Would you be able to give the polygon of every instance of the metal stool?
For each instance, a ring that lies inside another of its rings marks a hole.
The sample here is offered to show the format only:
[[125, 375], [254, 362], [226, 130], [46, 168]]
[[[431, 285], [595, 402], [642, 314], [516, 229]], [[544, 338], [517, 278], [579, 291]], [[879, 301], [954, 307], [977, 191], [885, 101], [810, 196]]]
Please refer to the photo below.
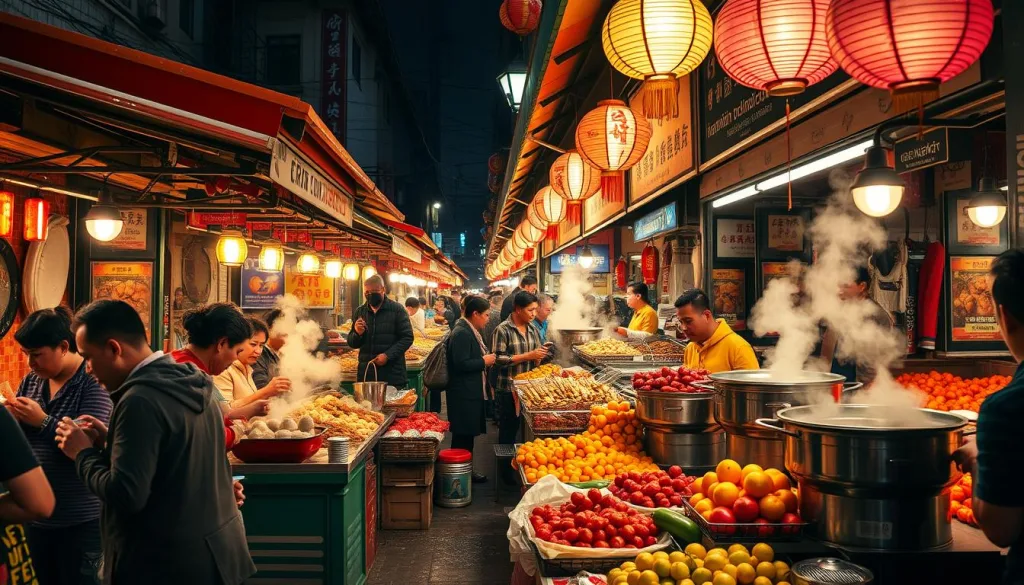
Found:
[[502, 481], [499, 465], [501, 459], [512, 459], [515, 455], [515, 447], [511, 444], [493, 444], [493, 450], [494, 448], [496, 482], [495, 487], [495, 502], [499, 502], [499, 497]]

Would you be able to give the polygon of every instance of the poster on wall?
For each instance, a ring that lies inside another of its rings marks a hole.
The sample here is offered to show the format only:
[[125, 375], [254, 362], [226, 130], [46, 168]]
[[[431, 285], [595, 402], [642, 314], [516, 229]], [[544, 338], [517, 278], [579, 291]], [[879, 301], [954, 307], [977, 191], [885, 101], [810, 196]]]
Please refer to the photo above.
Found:
[[781, 252], [799, 252], [804, 250], [804, 235], [805, 231], [804, 218], [799, 215], [779, 215], [769, 214], [767, 218], [767, 245], [770, 250]]
[[1002, 222], [990, 227], [980, 227], [969, 218], [966, 207], [969, 203], [969, 199], [958, 198], [956, 202], [956, 243], [970, 247], [1001, 246]]
[[746, 330], [746, 304], [745, 271], [741, 269], [712, 269], [712, 288], [714, 312], [717, 317], [725, 319], [733, 330]]
[[282, 271], [266, 271], [259, 269], [259, 262], [257, 258], [247, 258], [241, 269], [240, 292], [241, 309], [268, 309], [273, 308], [278, 298], [283, 295], [284, 283], [284, 276]]
[[122, 300], [132, 306], [139, 314], [149, 337], [152, 315], [153, 267], [153, 262], [117, 262], [95, 261], [91, 263], [91, 300], [104, 299]]
[[108, 249], [121, 250], [143, 251], [147, 249], [148, 215], [146, 208], [136, 208], [128, 207], [119, 209], [123, 225], [122, 229], [118, 236], [112, 240], [105, 242], [94, 239], [94, 245]]
[[787, 277], [800, 280], [804, 264], [794, 264], [790, 262], [764, 262], [761, 264], [762, 270], [762, 276], [761, 291], [765, 290], [771, 282], [778, 279]]
[[330, 308], [334, 306], [334, 294], [335, 284], [334, 279], [319, 275], [302, 274], [295, 271], [295, 266], [285, 266], [285, 293], [293, 295], [308, 308]]
[[1001, 336], [996, 322], [995, 307], [989, 286], [988, 274], [994, 257], [963, 257], [955, 256], [950, 258], [951, 312], [951, 341], [1001, 341]]
[[756, 245], [755, 234], [755, 222], [752, 220], [736, 218], [717, 218], [716, 223], [716, 249], [715, 253], [717, 258], [724, 258], [741, 259], [754, 258]]

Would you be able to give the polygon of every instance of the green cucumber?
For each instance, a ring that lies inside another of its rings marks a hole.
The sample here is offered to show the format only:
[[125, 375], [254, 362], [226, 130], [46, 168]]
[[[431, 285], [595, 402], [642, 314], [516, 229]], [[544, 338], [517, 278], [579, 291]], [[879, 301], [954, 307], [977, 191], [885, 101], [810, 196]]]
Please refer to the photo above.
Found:
[[666, 509], [659, 508], [654, 511], [653, 516], [654, 523], [658, 528], [667, 532], [673, 536], [678, 540], [687, 544], [700, 541], [701, 535], [698, 526], [690, 519], [682, 514]]
[[576, 488], [581, 489], [591, 489], [589, 488], [601, 489], [606, 487], [610, 484], [610, 480], [594, 480], [592, 481], [576, 483], [571, 483], [567, 484]]

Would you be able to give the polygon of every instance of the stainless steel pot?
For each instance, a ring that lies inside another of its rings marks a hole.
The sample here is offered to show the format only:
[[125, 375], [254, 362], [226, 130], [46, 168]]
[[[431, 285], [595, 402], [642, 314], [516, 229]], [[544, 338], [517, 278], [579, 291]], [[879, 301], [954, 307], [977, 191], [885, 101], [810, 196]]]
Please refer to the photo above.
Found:
[[727, 437], [725, 452], [727, 457], [743, 464], [756, 463], [765, 468], [773, 468], [781, 470], [785, 468], [785, 442], [780, 439], [773, 439], [761, 437], [751, 437], [729, 433]]
[[798, 481], [817, 488], [823, 492], [842, 496], [879, 499], [922, 498], [936, 495], [954, 482], [955, 472], [951, 454], [962, 444], [963, 430], [968, 421], [960, 415], [916, 408], [900, 409], [891, 406], [871, 405], [837, 405], [833, 406], [802, 406], [783, 409], [777, 413], [777, 420], [760, 419], [755, 422], [767, 432], [785, 435], [785, 467]]
[[569, 329], [563, 329], [555, 330], [559, 340], [564, 345], [574, 346], [597, 340], [603, 331], [603, 328], [597, 327], [589, 327], [591, 328]]
[[688, 394], [684, 393], [652, 392], [636, 391], [636, 410], [637, 418], [646, 425], [653, 425], [681, 429], [699, 429], [715, 426], [715, 422], [713, 414], [713, 392]]
[[874, 581], [873, 573], [866, 568], [844, 560], [833, 558], [815, 558], [797, 562], [792, 567], [790, 573], [790, 580], [796, 585], [866, 585]]
[[682, 432], [672, 428], [656, 426], [645, 426], [645, 451], [656, 463], [663, 466], [678, 465], [684, 468], [689, 474], [699, 474], [712, 470], [725, 456], [725, 447], [726, 433], [715, 425], [700, 432]]

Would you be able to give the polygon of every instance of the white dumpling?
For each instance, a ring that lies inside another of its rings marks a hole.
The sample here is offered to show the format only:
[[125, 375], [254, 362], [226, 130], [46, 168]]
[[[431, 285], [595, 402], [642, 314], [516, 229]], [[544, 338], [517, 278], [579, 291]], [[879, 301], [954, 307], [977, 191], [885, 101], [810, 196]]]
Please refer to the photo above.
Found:
[[254, 431], [267, 432], [269, 431], [268, 425], [264, 421], [260, 420], [253, 423], [248, 427], [250, 432]]
[[311, 416], [305, 415], [299, 420], [298, 425], [298, 429], [305, 432], [309, 432], [313, 431], [314, 427], [314, 421]]
[[279, 419], [272, 418], [266, 420], [266, 425], [270, 431], [278, 431], [281, 427], [281, 420]]
[[292, 431], [298, 429], [298, 425], [294, 419], [286, 418], [281, 421], [280, 429]]
[[291, 430], [284, 429], [280, 429], [274, 433], [274, 437], [279, 439], [286, 438], [292, 438], [293, 435]]

